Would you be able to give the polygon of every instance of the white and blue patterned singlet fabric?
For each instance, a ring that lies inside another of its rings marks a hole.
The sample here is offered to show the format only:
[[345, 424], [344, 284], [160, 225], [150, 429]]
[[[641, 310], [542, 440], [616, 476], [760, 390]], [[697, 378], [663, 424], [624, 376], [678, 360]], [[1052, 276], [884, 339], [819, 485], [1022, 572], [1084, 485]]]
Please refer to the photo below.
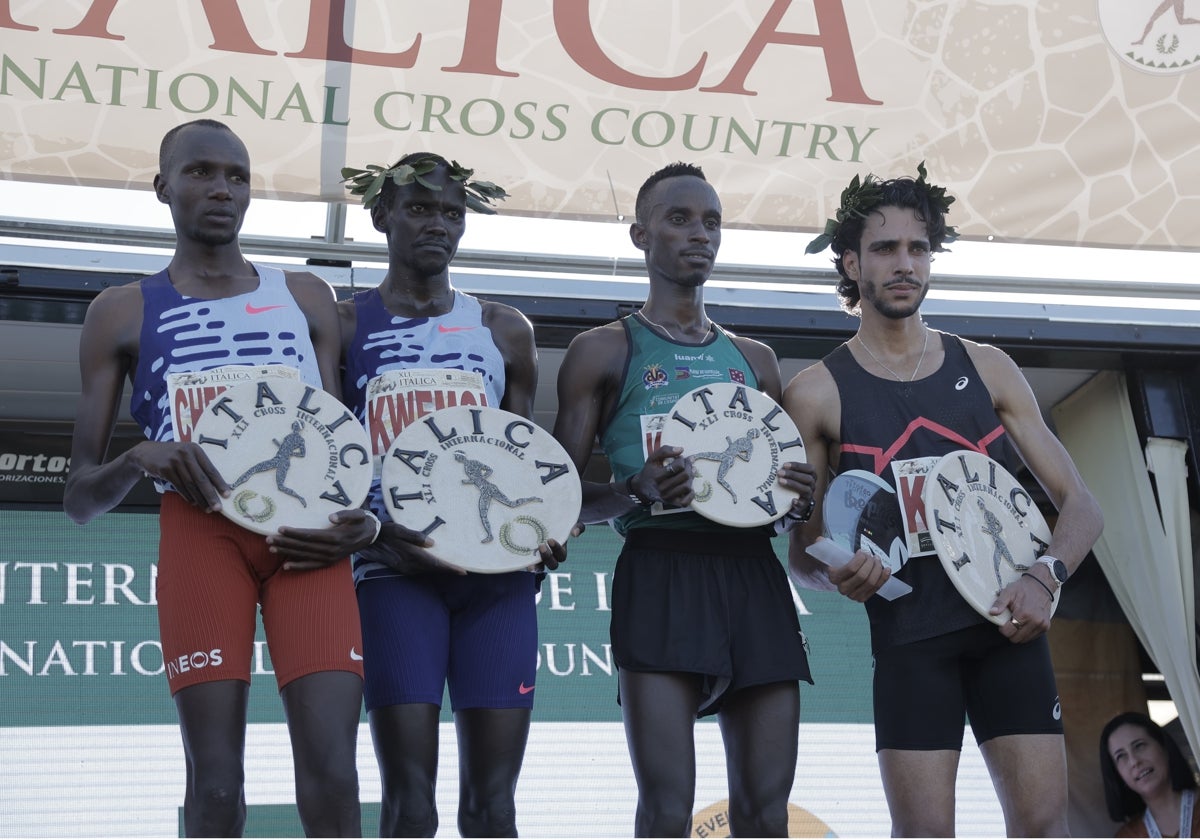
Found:
[[[451, 310], [444, 315], [432, 317], [412, 317], [392, 315], [385, 307], [377, 287], [354, 295], [356, 326], [343, 373], [343, 401], [366, 426], [366, 386], [372, 378], [388, 371], [419, 369], [452, 369], [476, 372], [482, 377], [488, 406], [500, 407], [505, 389], [505, 368], [503, 356], [496, 346], [490, 329], [482, 324], [482, 307], [478, 299], [456, 289]], [[356, 582], [366, 577], [395, 576], [395, 572], [380, 564], [367, 562], [357, 556], [353, 559]], [[368, 499], [370, 508], [385, 521], [391, 519], [382, 500], [380, 481], [374, 480]]]
[[184, 297], [174, 289], [165, 270], [141, 281], [143, 316], [137, 368], [133, 380], [131, 413], [149, 440], [170, 441], [175, 439], [167, 390], [167, 376], [174, 373], [198, 372], [229, 365], [285, 365], [299, 370], [303, 382], [320, 388], [322, 384], [306, 316], [288, 288], [283, 270], [254, 264], [259, 277], [258, 289], [238, 296], [214, 300]]

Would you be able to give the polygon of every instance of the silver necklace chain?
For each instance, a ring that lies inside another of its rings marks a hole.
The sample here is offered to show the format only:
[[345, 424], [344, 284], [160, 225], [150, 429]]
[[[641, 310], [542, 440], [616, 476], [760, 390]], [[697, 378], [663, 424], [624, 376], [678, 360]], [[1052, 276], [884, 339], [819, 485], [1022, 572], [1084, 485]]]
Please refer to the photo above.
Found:
[[[652, 320], [645, 314], [643, 309], [638, 309], [638, 315], [649, 324], [663, 331], [669, 337], [673, 340], [684, 344], [683, 340], [677, 337], [668, 329], [664, 326]], [[703, 343], [713, 331], [714, 323], [708, 318], [708, 326], [705, 332], [698, 341]]]
[[929, 329], [925, 327], [925, 339], [921, 355], [918, 361], [917, 365], [912, 374], [907, 380], [894, 371], [880, 360], [871, 350], [869, 346], [863, 340], [860, 335], [856, 335], [860, 343], [874, 361], [898, 381], [903, 382], [910, 382], [914, 381], [922, 365], [928, 348], [929, 338]]

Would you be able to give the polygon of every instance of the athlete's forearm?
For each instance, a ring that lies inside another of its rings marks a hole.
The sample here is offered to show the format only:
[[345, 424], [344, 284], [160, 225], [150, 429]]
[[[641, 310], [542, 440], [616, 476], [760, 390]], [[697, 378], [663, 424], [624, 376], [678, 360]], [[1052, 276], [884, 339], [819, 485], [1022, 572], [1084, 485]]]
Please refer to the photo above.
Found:
[[63, 508], [68, 517], [77, 524], [86, 524], [96, 517], [116, 507], [144, 475], [143, 470], [135, 463], [130, 450], [105, 463], [79, 468], [73, 465], [64, 489]]

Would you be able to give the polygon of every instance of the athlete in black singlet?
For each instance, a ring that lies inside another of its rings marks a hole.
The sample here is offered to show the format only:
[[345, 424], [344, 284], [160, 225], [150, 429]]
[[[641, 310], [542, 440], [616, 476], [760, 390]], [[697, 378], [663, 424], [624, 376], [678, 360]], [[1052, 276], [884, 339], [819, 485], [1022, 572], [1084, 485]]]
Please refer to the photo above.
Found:
[[1066, 836], [1067, 784], [1061, 717], [1045, 636], [1050, 623], [1051, 595], [1086, 555], [1102, 530], [1102, 514], [1062, 445], [1045, 424], [1028, 384], [1013, 361], [1000, 350], [929, 329], [920, 318], [920, 306], [928, 290], [931, 256], [955, 235], [944, 219], [951, 197], [926, 181], [923, 165], [917, 177], [880, 181], [870, 176], [846, 189], [836, 223], [810, 247], [810, 252], [833, 245], [843, 308], [861, 318], [857, 334], [821, 362], [799, 373], [785, 389], [784, 406], [797, 424], [819, 478], [816, 509], [819, 513], [829, 470], [868, 469], [892, 485], [894, 464], [969, 448], [1005, 462], [1013, 444], [1060, 511], [1046, 557], [996, 596], [992, 615], [1011, 610], [1012, 620], [997, 629], [961, 599], [935, 555], [913, 557], [895, 574], [913, 586], [912, 593], [892, 601], [872, 597], [889, 575], [880, 560], [861, 550], [848, 565], [829, 571], [805, 552], [823, 532], [819, 514], [793, 533], [789, 560], [793, 579], [802, 586], [837, 590], [868, 605], [875, 662], [875, 715], [878, 757], [895, 836], [952, 836], [955, 784], [966, 714], [991, 774], [1011, 836]]

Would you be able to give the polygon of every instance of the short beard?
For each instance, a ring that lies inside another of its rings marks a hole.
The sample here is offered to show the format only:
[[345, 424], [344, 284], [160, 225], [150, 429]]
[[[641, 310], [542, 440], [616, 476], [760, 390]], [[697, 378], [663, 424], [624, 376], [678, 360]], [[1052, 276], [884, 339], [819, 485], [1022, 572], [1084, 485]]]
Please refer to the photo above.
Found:
[[912, 304], [896, 305], [886, 305], [881, 302], [876, 290], [877, 286], [865, 284], [859, 280], [859, 287], [861, 296], [860, 307], [865, 303], [869, 304], [882, 316], [891, 320], [903, 320], [917, 313], [928, 292], [928, 284], [922, 285], [919, 296]]

